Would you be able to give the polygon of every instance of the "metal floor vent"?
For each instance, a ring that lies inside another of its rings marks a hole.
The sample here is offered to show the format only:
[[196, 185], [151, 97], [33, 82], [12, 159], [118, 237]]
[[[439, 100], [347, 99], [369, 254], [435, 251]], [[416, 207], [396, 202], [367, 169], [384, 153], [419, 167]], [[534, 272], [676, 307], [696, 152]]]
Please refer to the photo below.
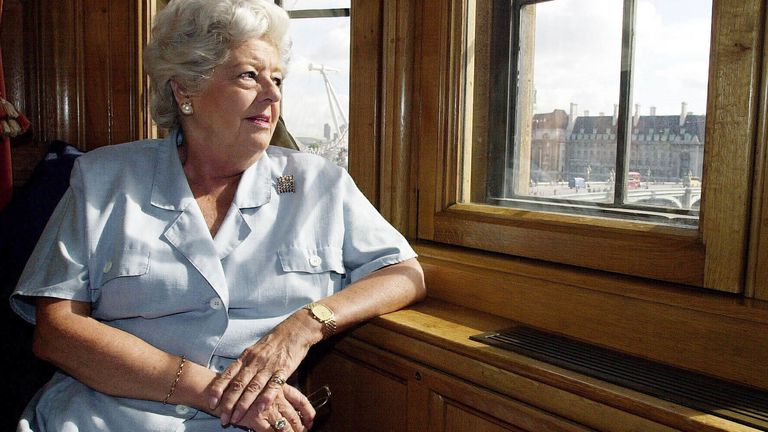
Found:
[[768, 432], [768, 393], [635, 357], [560, 336], [539, 331], [531, 328], [521, 326], [509, 329], [472, 336], [471, 339], [510, 350], [541, 361], [549, 363], [668, 401], [762, 430]]

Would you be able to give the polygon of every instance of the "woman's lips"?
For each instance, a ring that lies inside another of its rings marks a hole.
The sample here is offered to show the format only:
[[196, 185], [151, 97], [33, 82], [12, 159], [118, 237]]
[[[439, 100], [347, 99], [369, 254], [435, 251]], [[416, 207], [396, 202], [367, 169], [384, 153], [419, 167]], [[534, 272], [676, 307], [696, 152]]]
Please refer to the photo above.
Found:
[[253, 123], [258, 126], [263, 127], [270, 127], [270, 117], [262, 114], [263, 115], [259, 115], [248, 117], [247, 120]]

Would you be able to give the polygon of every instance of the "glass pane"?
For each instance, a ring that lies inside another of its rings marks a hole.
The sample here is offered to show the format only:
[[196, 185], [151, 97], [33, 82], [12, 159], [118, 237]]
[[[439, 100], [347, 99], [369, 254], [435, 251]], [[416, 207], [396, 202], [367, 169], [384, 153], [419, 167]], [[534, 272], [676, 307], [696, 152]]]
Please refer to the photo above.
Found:
[[[619, 97], [622, 21], [622, 2], [594, 0], [557, 0], [524, 7], [521, 14], [521, 33], [530, 32], [536, 36], [529, 43], [521, 38], [520, 74], [523, 79], [530, 77], [532, 83], [531, 96], [526, 98], [524, 85], [519, 85], [516, 111], [518, 115], [519, 145], [519, 168], [515, 170], [515, 194], [543, 197], [564, 197], [595, 202], [613, 202], [611, 171], [615, 169], [617, 109]], [[525, 173], [529, 162], [530, 174]]]
[[283, 7], [288, 10], [324, 9], [335, 8], [350, 8], [351, 0], [283, 0]]
[[627, 203], [681, 209], [698, 209], [701, 193], [704, 142], [712, 0], [642, 0], [637, 7], [633, 97], [635, 104], [631, 144], [629, 185]]
[[[662, 0], [638, 0], [632, 14], [630, 0], [532, 0], [503, 2], [468, 0], [467, 47], [462, 138], [467, 145], [462, 148], [459, 201], [519, 208], [612, 217], [691, 226], [697, 224], [703, 157], [704, 131], [712, 0], [687, 0], [673, 3]], [[622, 44], [625, 16], [633, 18], [635, 52]], [[624, 185], [616, 185], [617, 171], [627, 166]], [[623, 75], [622, 58], [632, 73]]]
[[283, 87], [282, 111], [287, 128], [296, 139], [302, 150], [321, 155], [343, 167], [347, 168], [350, 43], [350, 21], [348, 17], [340, 18], [324, 18], [296, 19], [291, 21], [291, 35], [293, 42], [292, 55]]

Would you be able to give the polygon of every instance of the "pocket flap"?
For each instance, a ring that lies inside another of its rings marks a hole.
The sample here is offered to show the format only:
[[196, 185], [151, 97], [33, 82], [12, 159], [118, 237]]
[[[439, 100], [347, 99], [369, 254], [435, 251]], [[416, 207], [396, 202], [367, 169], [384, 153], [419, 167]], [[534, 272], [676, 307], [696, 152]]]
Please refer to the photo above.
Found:
[[291, 272], [321, 273], [331, 271], [341, 274], [345, 274], [345, 270], [342, 257], [342, 249], [333, 247], [324, 247], [315, 249], [311, 249], [298, 247], [288, 247], [278, 251], [279, 258], [284, 271]]
[[150, 255], [147, 247], [140, 244], [135, 244], [131, 245], [126, 245], [122, 248], [116, 251], [110, 256], [105, 256], [101, 263], [94, 269], [101, 274], [99, 286], [101, 286], [113, 279], [125, 276], [138, 276], [146, 274], [149, 268], [149, 261]]

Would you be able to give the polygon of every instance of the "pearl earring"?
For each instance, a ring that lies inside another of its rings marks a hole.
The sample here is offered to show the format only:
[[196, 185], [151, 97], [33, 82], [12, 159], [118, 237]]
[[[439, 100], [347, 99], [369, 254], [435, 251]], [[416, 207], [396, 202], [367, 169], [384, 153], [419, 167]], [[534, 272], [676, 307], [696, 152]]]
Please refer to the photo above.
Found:
[[181, 103], [180, 108], [182, 114], [186, 115], [190, 115], [194, 113], [194, 110], [191, 101], [185, 101]]

